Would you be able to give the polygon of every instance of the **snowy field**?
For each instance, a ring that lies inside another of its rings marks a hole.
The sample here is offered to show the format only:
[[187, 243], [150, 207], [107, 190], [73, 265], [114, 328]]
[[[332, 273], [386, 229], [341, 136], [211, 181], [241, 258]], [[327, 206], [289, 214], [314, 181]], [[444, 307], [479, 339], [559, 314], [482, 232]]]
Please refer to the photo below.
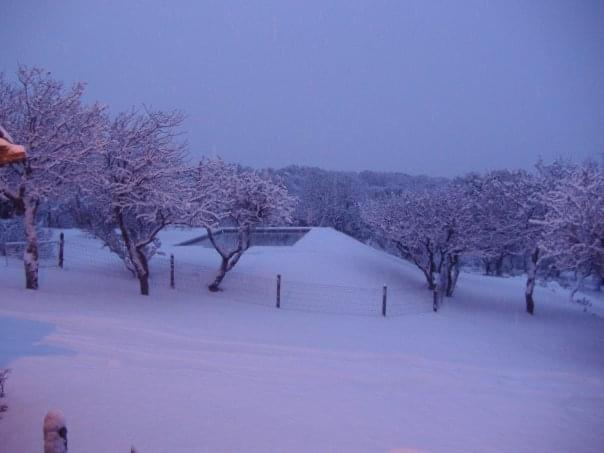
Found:
[[[215, 294], [185, 285], [169, 290], [163, 273], [155, 273], [150, 297], [138, 296], [137, 282], [126, 275], [106, 251], [77, 231], [67, 231], [66, 269], [43, 268], [40, 292], [22, 290], [22, 269], [12, 265], [0, 269], [0, 367], [11, 367], [6, 401], [10, 408], [0, 421], [0, 452], [40, 452], [42, 419], [50, 407], [62, 410], [67, 418], [70, 452], [127, 452], [132, 444], [141, 452], [268, 452], [503, 451], [600, 451], [604, 450], [604, 319], [597, 312], [602, 300], [592, 296], [593, 307], [569, 303], [566, 291], [556, 287], [537, 287], [535, 317], [524, 314], [521, 279], [462, 274], [456, 295], [436, 314], [430, 312], [430, 293], [424, 289], [420, 273], [413, 267], [330, 230], [313, 230], [293, 247], [253, 247], [224, 283], [225, 291]], [[346, 287], [351, 301], [364, 300], [363, 290], [379, 293], [384, 283], [413, 310], [389, 317], [313, 312], [242, 303], [261, 299], [257, 292], [269, 289], [247, 283], [254, 274], [272, 283], [277, 272], [287, 281]], [[195, 232], [174, 230], [162, 234], [164, 254], [174, 253], [179, 261], [210, 267], [218, 265], [214, 251], [200, 247], [174, 247], [177, 242], [197, 236]]]

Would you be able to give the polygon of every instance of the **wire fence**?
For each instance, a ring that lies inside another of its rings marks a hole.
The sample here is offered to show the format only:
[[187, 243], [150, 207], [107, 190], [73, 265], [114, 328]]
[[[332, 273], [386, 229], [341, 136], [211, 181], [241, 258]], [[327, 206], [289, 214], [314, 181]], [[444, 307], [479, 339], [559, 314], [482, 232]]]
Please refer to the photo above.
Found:
[[[227, 274], [221, 285], [223, 290], [219, 296], [237, 302], [259, 305], [278, 309], [337, 314], [392, 317], [432, 312], [432, 296], [428, 292], [424, 299], [403, 288], [371, 287], [359, 287], [331, 284], [316, 283], [286, 278], [280, 275], [271, 276], [241, 272], [236, 268]], [[180, 293], [190, 293], [210, 295], [208, 285], [216, 278], [217, 268], [184, 261], [158, 252], [149, 262], [149, 286], [151, 291], [173, 289], [175, 297]], [[91, 275], [86, 284], [92, 289], [98, 286], [107, 287], [107, 280], [98, 276], [114, 277], [110, 284], [124, 285], [124, 290], [137, 281], [121, 259], [115, 254], [105, 250], [101, 252], [90, 244], [69, 241], [65, 245], [65, 273], [75, 270]], [[58, 263], [59, 241], [54, 241], [48, 262]], [[5, 264], [12, 266], [19, 261], [19, 253], [15, 252]]]
[[[38, 256], [39, 266], [44, 268], [49, 267], [59, 267], [60, 241], [38, 241]], [[26, 242], [5, 242], [0, 245], [0, 255], [3, 255], [6, 266], [22, 263], [23, 258], [26, 247]]]

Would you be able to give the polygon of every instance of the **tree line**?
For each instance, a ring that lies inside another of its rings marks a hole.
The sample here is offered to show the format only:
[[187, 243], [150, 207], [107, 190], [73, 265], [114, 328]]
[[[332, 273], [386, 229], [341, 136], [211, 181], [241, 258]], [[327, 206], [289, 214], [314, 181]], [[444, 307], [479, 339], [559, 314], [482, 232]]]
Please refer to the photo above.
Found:
[[76, 225], [100, 239], [106, 247], [122, 259], [126, 267], [139, 281], [141, 294], [149, 295], [149, 261], [159, 247], [158, 233], [168, 225], [183, 225], [206, 228], [210, 237], [217, 226], [226, 224], [237, 227], [239, 240], [236, 249], [231, 252], [217, 246], [222, 264], [210, 290], [217, 290], [223, 278], [249, 246], [249, 232], [260, 224], [289, 223], [297, 199], [289, 195], [281, 180], [264, 172], [251, 170], [216, 159], [204, 159], [192, 165], [181, 137], [183, 116], [179, 111], [164, 112], [143, 107], [112, 115], [99, 103], [88, 104], [83, 101], [84, 85], [79, 82], [67, 88], [43, 69], [20, 67], [15, 82], [0, 74], [0, 122], [27, 151], [27, 162], [0, 168], [0, 193], [10, 214], [22, 218], [25, 240], [24, 265], [26, 289], [38, 289], [39, 256], [37, 222], [42, 207], [62, 206], [69, 211]]
[[[142, 107], [111, 116], [101, 104], [83, 102], [84, 85], [78, 83], [68, 88], [41, 69], [21, 67], [14, 83], [0, 75], [0, 122], [28, 151], [28, 162], [0, 169], [0, 216], [21, 216], [27, 244], [24, 260], [27, 288], [37, 288], [36, 219], [46, 218], [48, 226], [74, 225], [93, 234], [122, 259], [128, 270], [139, 279], [141, 293], [148, 294], [149, 261], [159, 246], [158, 233], [169, 224], [206, 227], [209, 239], [220, 256], [220, 267], [209, 289], [218, 290], [223, 279], [247, 250], [251, 231], [260, 224], [293, 224], [303, 226], [329, 226], [413, 262], [423, 274], [428, 289], [441, 285], [447, 296], [453, 295], [461, 266], [482, 261], [486, 271], [501, 274], [506, 259], [511, 269], [527, 272], [525, 299], [527, 312], [534, 313], [534, 289], [537, 278], [575, 272], [577, 287], [589, 276], [601, 284], [604, 274], [604, 184], [602, 165], [592, 161], [579, 164], [559, 160], [551, 163], [538, 162], [533, 170], [500, 170], [450, 179], [381, 172], [340, 172], [297, 166], [275, 169], [254, 170], [207, 157], [193, 164], [182, 139], [183, 116], [179, 111], [163, 112]], [[237, 226], [238, 236], [233, 247], [226, 247], [214, 238], [216, 226]]]

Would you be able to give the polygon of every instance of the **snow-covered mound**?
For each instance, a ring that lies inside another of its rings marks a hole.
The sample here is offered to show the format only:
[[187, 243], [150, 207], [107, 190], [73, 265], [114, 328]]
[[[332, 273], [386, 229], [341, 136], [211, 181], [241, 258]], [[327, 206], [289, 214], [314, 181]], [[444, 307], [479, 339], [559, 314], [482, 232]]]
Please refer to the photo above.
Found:
[[[401, 260], [374, 249], [350, 237], [331, 228], [321, 228], [317, 227], [312, 229], [294, 245], [289, 247], [275, 246], [253, 247], [246, 252], [232, 273], [255, 274], [271, 278], [280, 273], [285, 280], [289, 280], [322, 284], [347, 285], [355, 287], [380, 288], [384, 285], [399, 288], [410, 288], [415, 289], [424, 285], [418, 272], [409, 264]], [[196, 246], [178, 246], [178, 244], [204, 234], [200, 230], [170, 229], [160, 235], [163, 250], [167, 253], [173, 253], [177, 259], [212, 267], [218, 267], [218, 256], [213, 249]]]

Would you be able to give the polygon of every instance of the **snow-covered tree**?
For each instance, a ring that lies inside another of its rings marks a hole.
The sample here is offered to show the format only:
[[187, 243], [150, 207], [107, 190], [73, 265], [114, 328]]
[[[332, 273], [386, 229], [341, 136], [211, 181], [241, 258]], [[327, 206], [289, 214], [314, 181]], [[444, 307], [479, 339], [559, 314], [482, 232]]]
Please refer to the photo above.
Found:
[[208, 229], [214, 229], [228, 214], [230, 190], [237, 173], [237, 167], [220, 159], [214, 159], [204, 158], [193, 168], [187, 174], [189, 191], [186, 197], [188, 208], [183, 221], [190, 226], [201, 227]]
[[366, 189], [356, 173], [330, 171], [312, 167], [306, 167], [290, 166], [276, 172], [277, 175], [281, 176], [290, 194], [297, 197], [299, 201], [293, 214], [293, 222], [299, 225], [332, 227], [340, 231], [358, 238], [366, 238], [367, 232], [360, 217], [359, 202], [365, 198]]
[[544, 201], [548, 208], [543, 223], [544, 231], [542, 247], [553, 260], [558, 270], [571, 270], [576, 273], [578, 284], [588, 275], [592, 275], [600, 282], [604, 275], [604, 170], [592, 161], [581, 165], [569, 165], [565, 173], [554, 187], [544, 194]]
[[361, 211], [363, 218], [370, 226], [376, 235], [392, 242], [402, 257], [411, 261], [422, 271], [429, 289], [433, 289], [437, 286], [436, 273], [444, 273], [447, 278], [446, 292], [450, 296], [454, 291], [459, 269], [459, 258], [466, 246], [464, 241], [466, 217], [457, 188], [452, 185], [443, 188], [421, 191], [407, 191], [368, 201], [362, 205]]
[[467, 235], [470, 239], [468, 250], [475, 256], [488, 257], [510, 255], [525, 256], [527, 265], [527, 278], [525, 290], [526, 309], [529, 314], [534, 314], [534, 289], [539, 272], [552, 262], [553, 249], [544, 247], [544, 220], [549, 214], [548, 195], [559, 183], [568, 171], [569, 165], [559, 161], [548, 165], [538, 163], [536, 173], [502, 170], [491, 172], [481, 176], [475, 175], [464, 178], [463, 184], [466, 188], [466, 196], [473, 222], [468, 224]]
[[281, 225], [290, 223], [292, 214], [295, 207], [296, 199], [289, 195], [283, 183], [257, 171], [239, 169], [226, 163], [220, 175], [227, 185], [223, 185], [224, 195], [220, 208], [223, 225], [237, 228], [237, 239], [235, 244], [232, 248], [220, 243], [217, 239], [214, 229], [206, 226], [209, 239], [221, 258], [221, 263], [215, 279], [209, 286], [210, 291], [218, 291], [221, 283], [227, 273], [234, 267], [250, 245], [250, 235], [256, 227], [263, 225]]
[[26, 147], [28, 160], [22, 164], [15, 164], [0, 169], [0, 196], [11, 203], [14, 213], [23, 217], [26, 240], [24, 260], [26, 287], [30, 289], [38, 289], [38, 244], [35, 225], [37, 212], [41, 203], [58, 196], [71, 186], [82, 181], [82, 164], [88, 155], [100, 146], [103, 109], [99, 104], [85, 105], [82, 101], [84, 87], [82, 83], [77, 83], [66, 89], [62, 83], [52, 78], [50, 74], [42, 69], [21, 67], [18, 71], [16, 84], [11, 82], [0, 73], [0, 122], [11, 134], [15, 142]]
[[501, 274], [502, 261], [507, 256], [513, 256], [524, 255], [527, 229], [531, 227], [527, 222], [533, 212], [527, 204], [532, 197], [538, 202], [538, 194], [534, 193], [536, 185], [535, 177], [523, 171], [496, 170], [482, 175], [470, 174], [456, 180], [459, 186], [463, 187], [465, 203], [469, 210], [472, 220], [468, 225], [467, 237], [468, 241], [468, 249], [474, 257], [483, 258], [486, 262], [495, 261], [497, 275]]
[[108, 126], [106, 144], [99, 150], [88, 172], [89, 178], [83, 204], [89, 213], [80, 216], [81, 226], [103, 241], [106, 246], [120, 257], [139, 280], [141, 294], [149, 295], [149, 260], [160, 245], [157, 235], [165, 226], [182, 221], [187, 206], [186, 199], [189, 189], [187, 178], [188, 170], [184, 164], [184, 146], [177, 140], [183, 117], [179, 112], [144, 111], [140, 112], [134, 110], [119, 114]]

